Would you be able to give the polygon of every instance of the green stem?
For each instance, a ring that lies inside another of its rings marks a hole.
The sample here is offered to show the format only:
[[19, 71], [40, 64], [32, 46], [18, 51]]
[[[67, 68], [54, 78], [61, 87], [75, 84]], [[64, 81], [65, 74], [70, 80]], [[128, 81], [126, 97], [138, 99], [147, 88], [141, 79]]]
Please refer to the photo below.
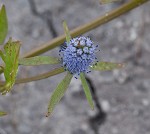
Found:
[[[56, 75], [64, 72], [65, 71], [63, 67], [59, 68], [58, 68], [48, 72], [34, 76], [33, 77], [18, 79], [16, 80], [15, 84], [25, 83], [34, 81], [38, 81], [39, 80], [48, 78], [48, 77]], [[5, 83], [0, 81], [0, 86], [3, 86], [4, 84]]]
[[[114, 10], [107, 13], [101, 17], [98, 18], [88, 23], [78, 27], [70, 32], [71, 36], [74, 37], [85, 33], [97, 27], [110, 21], [127, 12], [145, 3], [146, 2], [150, 1], [148, 0], [132, 0], [128, 2], [119, 7], [120, 8], [114, 9]], [[54, 48], [62, 44], [65, 40], [65, 34], [62, 35], [44, 44], [39, 47], [38, 47], [23, 55], [20, 57], [24, 57], [24, 58], [36, 56], [48, 51], [49, 50]], [[0, 75], [3, 72], [1, 68], [0, 69]]]
[[59, 68], [58, 68], [48, 72], [35, 76], [27, 78], [20, 79], [16, 80], [16, 84], [25, 83], [39, 80], [48, 78], [48, 77], [56, 75], [64, 72], [65, 71], [63, 67]]
[[[120, 8], [114, 9], [114, 10], [104, 14], [103, 16], [96, 19], [88, 23], [78, 27], [70, 32], [71, 36], [73, 37], [78, 36], [87, 32], [93, 29], [98, 27], [99, 26], [108, 22], [125, 13], [145, 3], [146, 2], [150, 1], [148, 0], [131, 0], [131, 1], [126, 3], [119, 7]], [[29, 52], [23, 55], [23, 57], [30, 57], [39, 55], [48, 51], [49, 50], [54, 48], [62, 44], [65, 40], [65, 34], [62, 35], [44, 44], [39, 47], [35, 48], [37, 49], [32, 50]]]

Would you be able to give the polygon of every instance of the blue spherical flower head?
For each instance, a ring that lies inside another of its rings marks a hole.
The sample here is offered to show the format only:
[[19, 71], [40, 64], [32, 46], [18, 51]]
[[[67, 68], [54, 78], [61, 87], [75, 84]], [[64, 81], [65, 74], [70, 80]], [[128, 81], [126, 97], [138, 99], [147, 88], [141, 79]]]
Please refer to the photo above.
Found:
[[96, 48], [99, 46], [95, 46], [93, 42], [89, 39], [91, 38], [80, 36], [82, 37], [78, 37], [71, 39], [69, 43], [67, 44], [65, 49], [61, 49], [62, 55], [62, 60], [64, 68], [74, 75], [78, 75], [82, 72], [89, 72], [89, 67], [96, 63]]

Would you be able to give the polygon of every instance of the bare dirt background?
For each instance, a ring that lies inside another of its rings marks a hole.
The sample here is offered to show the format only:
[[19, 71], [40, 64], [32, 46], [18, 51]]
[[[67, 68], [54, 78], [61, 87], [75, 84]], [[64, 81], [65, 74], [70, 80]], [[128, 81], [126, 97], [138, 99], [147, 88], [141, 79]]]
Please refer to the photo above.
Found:
[[[140, 7], [104, 25], [85, 34], [86, 36], [90, 36], [94, 42], [100, 44], [100, 51], [98, 54], [99, 60], [118, 62], [126, 62], [127, 66], [123, 69], [106, 72], [93, 72], [88, 75], [94, 84], [97, 92], [98, 98], [103, 110], [106, 114], [106, 119], [103, 124], [99, 123], [99, 116], [96, 116], [97, 110], [91, 111], [85, 98], [81, 85], [80, 80], [72, 79], [69, 89], [60, 103], [56, 108], [52, 117], [48, 118], [45, 117], [48, 101], [52, 92], [65, 75], [65, 73], [43, 80], [26, 84], [15, 85], [12, 92], [6, 96], [0, 96], [0, 109], [8, 111], [9, 115], [0, 119], [0, 134], [149, 134], [150, 132], [150, 51], [150, 1]], [[25, 53], [50, 40], [56, 35], [51, 34], [45, 21], [31, 12], [30, 8], [29, 1], [25, 0], [0, 0], [0, 4], [4, 3], [6, 5], [9, 22], [9, 36], [11, 36], [15, 39], [22, 41], [21, 54]], [[58, 35], [63, 34], [62, 20], [66, 20], [70, 29], [72, 29], [93, 19], [122, 4], [123, 3], [119, 3], [104, 5], [100, 5], [98, 0], [35, 0], [38, 12], [42, 13], [49, 9], [52, 15], [47, 15], [51, 22]], [[46, 66], [34, 67], [20, 67], [18, 77], [26, 77], [48, 71], [49, 70], [54, 67], [47, 65]], [[58, 48], [45, 54], [47, 55], [58, 55]]]

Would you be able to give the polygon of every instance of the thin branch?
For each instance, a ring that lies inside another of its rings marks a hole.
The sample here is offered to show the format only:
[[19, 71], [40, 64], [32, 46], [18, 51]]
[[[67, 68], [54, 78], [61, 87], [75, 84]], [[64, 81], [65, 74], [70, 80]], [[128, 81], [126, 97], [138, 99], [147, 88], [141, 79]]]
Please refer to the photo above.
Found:
[[[146, 2], [150, 1], [148, 0], [132, 0], [124, 4], [116, 9], [115, 9], [112, 11], [105, 13], [105, 15], [103, 15], [103, 16], [96, 19], [88, 23], [78, 27], [70, 32], [71, 36], [73, 37], [78, 36], [96, 28], [101, 25], [106, 23], [110, 21], [127, 12], [145, 3]], [[65, 40], [65, 36], [64, 34], [42, 45], [40, 45], [40, 47], [35, 48], [37, 49], [32, 50], [29, 52], [23, 55], [22, 57], [30, 57], [34, 56], [39, 55], [48, 51], [49, 50], [54, 48], [62, 44]]]
[[48, 78], [49, 77], [62, 73], [65, 71], [63, 67], [59, 68], [58, 68], [48, 72], [35, 76], [27, 78], [20, 79], [16, 80], [16, 84], [25, 83], [39, 80]]
[[[16, 84], [27, 83], [28, 82], [37, 81], [43, 79], [45, 79], [52, 76], [62, 73], [65, 71], [63, 67], [59, 68], [58, 68], [48, 72], [34, 76], [27, 78], [17, 79], [15, 83]], [[0, 86], [5, 85], [3, 84], [5, 83], [0, 81]]]
[[[129, 1], [130, 2], [124, 4], [118, 8], [113, 10], [114, 11], [111, 11], [107, 13], [101, 17], [98, 18], [88, 23], [78, 27], [70, 32], [71, 36], [73, 37], [78, 36], [96, 28], [101, 25], [106, 23], [110, 21], [127, 12], [145, 3], [149, 1], [150, 0], [133, 0]], [[65, 34], [64, 34], [60, 36], [42, 45], [41, 45], [33, 50], [32, 50], [25, 54], [20, 57], [24, 57], [24, 58], [36, 56], [46, 52], [49, 50], [54, 48], [62, 44], [65, 40]], [[0, 75], [3, 72], [1, 68], [0, 69]]]

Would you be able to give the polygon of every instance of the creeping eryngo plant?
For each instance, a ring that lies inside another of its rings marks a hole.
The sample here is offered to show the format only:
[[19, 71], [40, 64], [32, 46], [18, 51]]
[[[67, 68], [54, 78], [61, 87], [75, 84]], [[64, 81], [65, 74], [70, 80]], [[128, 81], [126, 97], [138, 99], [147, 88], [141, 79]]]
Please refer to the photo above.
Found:
[[[21, 57], [27, 57], [19, 59], [20, 41], [12, 41], [12, 38], [6, 43], [4, 47], [4, 51], [0, 49], [0, 56], [4, 63], [5, 64], [0, 66], [0, 74], [4, 72], [5, 82], [0, 81], [0, 93], [4, 95], [10, 91], [14, 84], [34, 81], [46, 78], [66, 71], [68, 73], [65, 77], [61, 82], [56, 88], [51, 97], [49, 102], [47, 116], [48, 116], [53, 112], [54, 108], [64, 95], [65, 92], [70, 83], [73, 76], [80, 78], [83, 86], [84, 91], [91, 109], [94, 109], [94, 105], [93, 103], [91, 94], [85, 76], [85, 74], [92, 70], [102, 71], [115, 69], [123, 67], [124, 64], [106, 62], [102, 61], [97, 62], [96, 55], [98, 48], [88, 37], [79, 36], [81, 37], [75, 37], [81, 35], [116, 18], [117, 17], [149, 1], [150, 0], [132, 0], [128, 2], [96, 19], [71, 31], [71, 36], [76, 38], [71, 38], [68, 28], [65, 22], [63, 24], [65, 31], [66, 37], [66, 42], [62, 46], [60, 51], [61, 59], [48, 56], [37, 56], [58, 46], [64, 42], [65, 36], [61, 36], [31, 51], [23, 56]], [[19, 65], [27, 65], [31, 66], [38, 65], [43, 64], [60, 64], [63, 66], [46, 73], [31, 77], [27, 78], [19, 79], [16, 80], [17, 71]], [[7, 34], [8, 26], [6, 12], [4, 4], [0, 10], [0, 45], [4, 43]], [[100, 0], [101, 3], [104, 4], [118, 0]], [[0, 111], [0, 116], [6, 115], [6, 112]], [[26, 58], [31, 57], [33, 58]]]
[[[80, 77], [86, 97], [91, 108], [92, 109], [94, 109], [94, 105], [92, 100], [92, 96], [85, 77], [85, 73], [89, 73], [92, 70], [110, 70], [123, 67], [123, 64], [104, 62], [100, 61], [100, 62], [97, 61], [96, 52], [98, 52], [98, 46], [93, 43], [89, 37], [79, 36], [80, 37], [71, 38], [66, 22], [64, 20], [63, 25], [66, 36], [66, 42], [61, 46], [60, 53], [61, 58], [60, 59], [55, 57], [45, 56], [37, 56], [29, 58], [23, 58], [19, 59], [20, 43], [19, 41], [14, 41], [10, 38], [8, 42], [5, 44], [4, 49], [4, 53], [1, 49], [0, 51], [0, 55], [4, 63], [4, 66], [0, 66], [4, 73], [5, 78], [5, 82], [1, 83], [0, 88], [0, 92], [3, 96], [4, 95], [10, 91], [13, 86], [17, 81], [15, 81], [18, 69], [18, 65], [23, 65], [27, 66], [27, 65], [31, 66], [45, 64], [60, 64], [63, 66], [62, 67], [52, 71], [49, 76], [51, 76], [65, 71], [68, 73], [65, 77], [61, 82], [56, 88], [51, 97], [48, 106], [48, 111], [46, 116], [49, 116], [53, 111], [57, 103], [60, 101], [69, 85], [73, 76], [76, 77], [74, 78]], [[7, 30], [7, 25], [5, 25], [4, 27], [3, 25], [4, 36], [1, 36], [1, 42], [3, 42], [6, 36]], [[6, 114], [7, 113], [1, 111], [1, 116]], [[3, 14], [7, 14], [5, 12], [4, 13], [5, 9], [3, 6]], [[40, 77], [40, 79], [41, 79], [45, 77]], [[36, 79], [32, 79], [30, 80], [34, 80]], [[2, 15], [5, 16], [7, 15]]]
[[79, 36], [80, 37], [71, 38], [66, 22], [64, 20], [63, 24], [66, 36], [66, 42], [61, 46], [60, 53], [61, 59], [56, 58], [47, 56], [39, 56], [28, 58], [23, 58], [19, 60], [19, 64], [22, 65], [31, 65], [50, 64], [62, 64], [62, 68], [59, 69], [60, 73], [64, 72], [64, 71], [68, 72], [64, 79], [60, 82], [52, 94], [48, 105], [48, 111], [46, 115], [47, 116], [51, 115], [57, 103], [60, 101], [69, 85], [74, 75], [75, 78], [79, 77], [81, 80], [85, 94], [86, 97], [91, 108], [92, 109], [94, 109], [94, 105], [92, 100], [92, 96], [85, 77], [85, 73], [87, 73], [91, 71], [92, 70], [110, 70], [123, 67], [123, 64], [116, 63], [104, 62], [102, 61], [98, 62], [96, 56], [96, 52], [98, 52], [98, 46], [93, 43], [89, 37]]
[[79, 75], [83, 86], [84, 91], [89, 104], [92, 110], [94, 109], [94, 105], [92, 99], [91, 93], [86, 80], [85, 77], [84, 73], [86, 73], [90, 72], [91, 69], [100, 69], [102, 64], [106, 64], [106, 68], [113, 64], [114, 65], [113, 68], [118, 68], [122, 67], [123, 64], [117, 64], [102, 62], [98, 62], [96, 57], [96, 53], [98, 45], [95, 45], [91, 40], [89, 37], [84, 37], [82, 36], [74, 38], [71, 39], [67, 25], [65, 21], [64, 20], [63, 24], [66, 36], [66, 41], [64, 45], [62, 47], [60, 51], [61, 55], [62, 63], [64, 68], [67, 72], [67, 74], [65, 78], [63, 80], [57, 87], [53, 93], [49, 102], [48, 111], [47, 116], [49, 116], [52, 112], [55, 106], [60, 100], [63, 96], [73, 76], [78, 77]]

